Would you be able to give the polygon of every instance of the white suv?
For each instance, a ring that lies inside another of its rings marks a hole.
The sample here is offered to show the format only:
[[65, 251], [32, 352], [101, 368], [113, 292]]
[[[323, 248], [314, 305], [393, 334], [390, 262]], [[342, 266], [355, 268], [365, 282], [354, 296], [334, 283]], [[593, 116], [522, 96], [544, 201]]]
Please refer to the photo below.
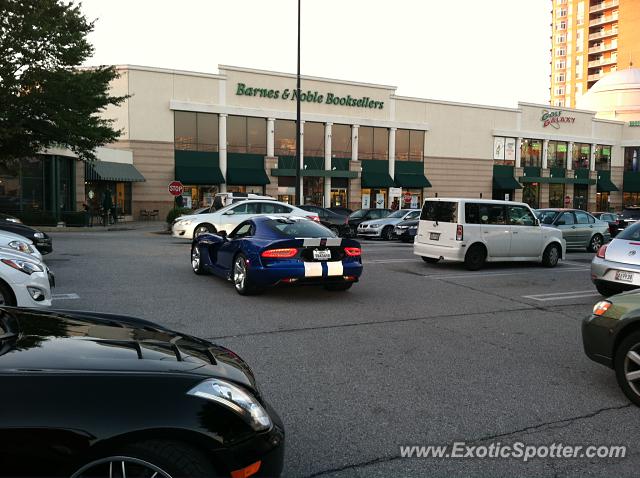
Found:
[[424, 261], [434, 263], [442, 259], [464, 263], [469, 270], [479, 270], [486, 261], [537, 261], [548, 267], [554, 267], [560, 259], [565, 257], [566, 244], [560, 231], [540, 226], [540, 222], [527, 204], [508, 201], [465, 199], [455, 198], [434, 198], [426, 200], [423, 206], [414, 245], [414, 254], [421, 256]]
[[293, 216], [307, 218], [319, 222], [318, 215], [284, 203], [272, 200], [246, 200], [225, 207], [214, 212], [182, 216], [177, 219], [172, 226], [172, 236], [188, 239], [203, 233], [224, 231], [229, 233], [241, 222], [255, 215], [288, 216]]

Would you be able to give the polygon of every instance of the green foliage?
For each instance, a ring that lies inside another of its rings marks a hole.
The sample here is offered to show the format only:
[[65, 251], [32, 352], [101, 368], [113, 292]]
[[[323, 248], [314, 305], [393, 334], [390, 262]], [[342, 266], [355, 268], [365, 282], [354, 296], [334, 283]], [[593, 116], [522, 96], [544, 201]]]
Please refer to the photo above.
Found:
[[172, 224], [175, 219], [180, 216], [190, 214], [194, 211], [188, 208], [174, 208], [169, 211], [166, 217], [166, 221], [168, 224]]
[[56, 146], [69, 148], [83, 159], [96, 159], [93, 150], [97, 147], [116, 140], [121, 132], [112, 128], [112, 121], [97, 115], [107, 106], [120, 104], [126, 97], [111, 97], [108, 93], [109, 83], [119, 75], [113, 66], [104, 66], [88, 69], [77, 68], [93, 53], [93, 46], [86, 40], [94, 25], [83, 16], [78, 5], [68, 4], [61, 0], [0, 0], [0, 160], [14, 159], [33, 155], [47, 148]]

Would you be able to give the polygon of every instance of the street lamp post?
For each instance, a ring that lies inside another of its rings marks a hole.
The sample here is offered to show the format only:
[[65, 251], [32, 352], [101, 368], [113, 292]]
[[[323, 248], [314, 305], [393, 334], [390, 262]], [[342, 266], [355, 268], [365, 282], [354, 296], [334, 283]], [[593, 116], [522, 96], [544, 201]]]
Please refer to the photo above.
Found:
[[300, 143], [301, 110], [300, 95], [301, 91], [300, 72], [300, 34], [301, 18], [300, 14], [301, 4], [301, 0], [298, 0], [298, 27], [297, 34], [297, 72], [296, 95], [296, 173], [295, 196], [295, 204], [303, 204], [301, 186], [301, 169], [300, 160], [301, 156]]

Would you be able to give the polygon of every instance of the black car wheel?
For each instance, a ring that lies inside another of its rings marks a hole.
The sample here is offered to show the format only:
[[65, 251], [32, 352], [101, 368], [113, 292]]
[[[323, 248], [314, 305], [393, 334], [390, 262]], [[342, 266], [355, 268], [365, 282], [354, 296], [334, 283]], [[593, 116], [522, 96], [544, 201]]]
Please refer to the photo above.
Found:
[[560, 247], [556, 244], [549, 244], [543, 252], [542, 263], [545, 267], [554, 267], [558, 264], [560, 257]]
[[480, 245], [476, 244], [471, 247], [467, 252], [465, 256], [464, 264], [467, 269], [472, 271], [479, 270], [484, 265], [486, 258], [486, 251], [484, 247]]
[[206, 224], [201, 224], [196, 227], [194, 231], [194, 237], [196, 237], [202, 234], [208, 233], [212, 233], [216, 231], [214, 227], [212, 225], [208, 224], [204, 223]]
[[383, 239], [388, 241], [393, 239], [393, 227], [389, 226], [387, 226], [383, 228], [381, 235]]
[[598, 251], [603, 244], [604, 242], [603, 236], [599, 234], [595, 234], [591, 239], [591, 240], [587, 249], [588, 252], [598, 252]]
[[85, 465], [73, 474], [71, 478], [78, 478], [100, 476], [113, 476], [135, 478], [139, 477], [172, 478], [192, 477], [196, 478], [213, 477], [218, 476], [210, 462], [198, 451], [182, 443], [166, 441], [146, 441], [126, 447], [115, 455], [103, 457]]
[[193, 244], [191, 251], [191, 262], [192, 268], [195, 274], [201, 275], [206, 273], [206, 272], [202, 264], [200, 251], [197, 244]]
[[630, 401], [639, 406], [640, 406], [640, 331], [636, 331], [627, 336], [620, 344], [616, 352], [614, 362], [614, 366], [618, 383], [624, 393]]
[[345, 291], [351, 288], [353, 284], [352, 282], [348, 282], [350, 283], [332, 284], [327, 284], [323, 287], [327, 290], [332, 291]]
[[598, 283], [595, 285], [598, 292], [602, 295], [606, 297], [607, 297], [621, 293], [623, 291], [622, 289], [608, 284], [602, 283]]
[[237, 292], [242, 295], [250, 295], [260, 293], [261, 289], [252, 284], [248, 276], [248, 269], [246, 257], [242, 254], [238, 254], [234, 260], [232, 275], [234, 286]]
[[436, 258], [421, 256], [422, 260], [427, 263], [435, 263], [439, 262], [440, 258]]
[[14, 297], [10, 289], [4, 284], [0, 283], [0, 306], [15, 306], [16, 302]]

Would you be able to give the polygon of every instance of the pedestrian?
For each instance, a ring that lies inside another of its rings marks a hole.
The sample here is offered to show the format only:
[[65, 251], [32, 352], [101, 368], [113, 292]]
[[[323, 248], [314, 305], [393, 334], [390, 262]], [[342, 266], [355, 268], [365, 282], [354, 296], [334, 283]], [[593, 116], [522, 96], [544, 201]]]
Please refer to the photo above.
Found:
[[395, 211], [396, 209], [397, 211], [399, 207], [399, 203], [398, 198], [394, 198], [392, 205], [391, 204], [391, 209]]
[[108, 188], [103, 192], [102, 205], [101, 203], [104, 221], [103, 224], [106, 227], [109, 223], [109, 215], [113, 207], [113, 202], [111, 190]]

